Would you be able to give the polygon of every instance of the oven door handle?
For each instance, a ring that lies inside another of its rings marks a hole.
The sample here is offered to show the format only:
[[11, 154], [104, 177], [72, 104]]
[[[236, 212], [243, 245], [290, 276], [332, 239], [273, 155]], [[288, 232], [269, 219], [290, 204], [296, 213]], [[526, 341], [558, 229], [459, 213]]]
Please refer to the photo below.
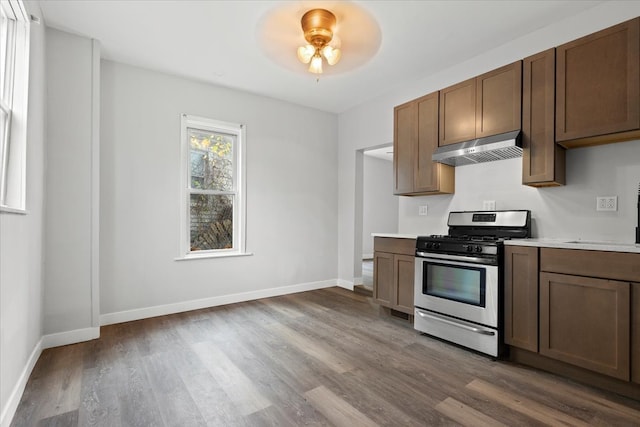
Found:
[[419, 251], [416, 251], [416, 258], [425, 258], [435, 260], [448, 260], [465, 262], [470, 263], [493, 265], [497, 264], [495, 259], [478, 257], [468, 256], [463, 256], [444, 254], [437, 254]]
[[454, 326], [476, 333], [483, 335], [488, 335], [492, 336], [495, 335], [495, 331], [483, 329], [465, 324], [460, 323], [434, 314], [428, 314], [418, 309], [416, 309], [417, 314], [422, 317], [448, 324], [449, 325]]

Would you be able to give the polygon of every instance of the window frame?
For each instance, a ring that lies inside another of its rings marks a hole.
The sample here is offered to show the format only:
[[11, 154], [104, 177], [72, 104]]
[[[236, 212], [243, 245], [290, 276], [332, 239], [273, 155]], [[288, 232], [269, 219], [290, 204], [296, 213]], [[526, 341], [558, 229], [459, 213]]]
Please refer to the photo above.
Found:
[[[246, 221], [245, 148], [245, 126], [241, 124], [231, 123], [193, 115], [181, 114], [181, 171], [180, 234], [179, 257], [175, 260], [210, 258], [249, 255], [246, 251]], [[236, 139], [233, 149], [233, 179], [234, 187], [232, 191], [203, 190], [191, 188], [191, 154], [189, 136], [189, 129], [193, 129], [234, 135]], [[233, 195], [233, 247], [228, 249], [216, 249], [192, 251], [190, 229], [191, 225], [190, 214], [190, 200], [192, 194]]]
[[30, 19], [22, 0], [1, 0], [0, 5], [1, 13], [14, 24], [7, 26], [6, 40], [7, 46], [1, 46], [6, 55], [3, 73], [5, 77], [0, 83], [3, 87], [0, 107], [6, 114], [5, 140], [0, 140], [0, 212], [19, 213], [26, 214], [26, 162], [29, 66], [30, 38]]

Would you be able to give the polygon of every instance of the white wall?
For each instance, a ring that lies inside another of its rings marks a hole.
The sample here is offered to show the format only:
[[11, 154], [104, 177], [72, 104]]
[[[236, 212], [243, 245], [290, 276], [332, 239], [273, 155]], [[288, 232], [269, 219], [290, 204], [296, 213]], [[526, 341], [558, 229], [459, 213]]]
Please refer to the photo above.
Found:
[[[463, 206], [471, 210], [481, 208], [481, 200], [496, 200], [498, 208], [531, 208], [536, 221], [536, 232], [543, 237], [559, 237], [608, 238], [629, 241], [632, 237], [632, 210], [629, 206], [633, 186], [637, 188], [640, 166], [639, 141], [603, 147], [584, 148], [571, 151], [567, 158], [568, 185], [562, 188], [537, 190], [521, 186], [520, 167], [517, 160], [462, 167], [456, 169], [456, 194], [452, 196], [434, 196], [411, 199], [402, 197], [400, 202], [399, 231], [429, 234], [446, 230], [446, 212]], [[506, 40], [503, 44], [438, 74], [394, 88], [392, 92], [341, 114], [339, 118], [339, 204], [339, 274], [341, 279], [351, 282], [357, 262], [354, 258], [354, 220], [355, 154], [356, 150], [385, 143], [393, 138], [393, 107], [397, 105], [523, 58], [640, 15], [640, 2], [610, 1], [599, 5], [580, 14], [515, 40]], [[619, 195], [620, 210], [616, 213], [593, 212], [596, 195]], [[429, 216], [417, 218], [417, 205], [426, 203], [429, 207]], [[608, 169], [601, 166], [604, 162], [610, 165]]]
[[363, 164], [363, 216], [362, 225], [363, 229], [362, 238], [362, 252], [364, 256], [373, 254], [373, 238], [370, 233], [377, 232], [396, 233], [398, 229], [398, 197], [393, 195], [393, 162], [376, 158], [365, 154]]
[[[272, 289], [331, 280], [333, 285], [337, 276], [337, 119], [334, 115], [247, 93], [205, 84], [104, 60], [102, 64], [101, 147], [101, 310], [103, 321], [112, 322], [142, 316], [146, 307], [168, 306], [164, 312], [190, 307], [179, 303], [203, 299], [209, 303], [225, 301], [224, 296], [262, 295]], [[180, 116], [182, 112], [246, 125], [247, 177], [247, 250], [254, 255], [243, 257], [178, 261], [180, 188]]]
[[[94, 104], [92, 94], [94, 74], [93, 69], [93, 42], [89, 39], [49, 28], [47, 34], [47, 115], [46, 222], [44, 315], [44, 333], [48, 335], [89, 330], [92, 326], [92, 136], [93, 131], [92, 118]], [[97, 328], [94, 333], [97, 337]]]
[[[640, 140], [601, 146], [576, 149], [567, 151], [567, 186], [535, 189], [520, 184], [522, 169], [521, 159], [513, 159], [456, 168], [456, 192], [454, 196], [402, 197], [400, 203], [400, 225], [399, 232], [424, 234], [447, 232], [446, 222], [447, 214], [450, 210], [467, 210], [482, 209], [482, 200], [496, 200], [496, 209], [529, 209], [532, 213], [532, 233], [535, 237], [592, 240], [609, 240], [630, 243], [635, 242], [635, 228], [637, 224], [637, 200], [640, 181]], [[605, 196], [618, 195], [618, 212], [599, 212], [595, 210], [597, 196]], [[429, 213], [427, 217], [417, 215], [419, 205], [429, 205]]]
[[[42, 334], [43, 239], [44, 208], [43, 204], [44, 192], [45, 112], [45, 25], [32, 24], [31, 29], [29, 96], [28, 105], [26, 215], [0, 213], [0, 400], [0, 426], [9, 425], [32, 367], [40, 353], [40, 338]], [[41, 17], [41, 13], [37, 5], [26, 3], [29, 14]]]

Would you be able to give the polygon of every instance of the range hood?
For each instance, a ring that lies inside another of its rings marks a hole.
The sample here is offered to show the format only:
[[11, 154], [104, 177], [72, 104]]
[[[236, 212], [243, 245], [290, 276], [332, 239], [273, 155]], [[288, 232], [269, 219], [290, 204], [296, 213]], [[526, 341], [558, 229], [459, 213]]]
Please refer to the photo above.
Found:
[[449, 145], [438, 147], [434, 152], [431, 160], [453, 166], [458, 166], [521, 157], [522, 153], [521, 131], [518, 130], [505, 133]]

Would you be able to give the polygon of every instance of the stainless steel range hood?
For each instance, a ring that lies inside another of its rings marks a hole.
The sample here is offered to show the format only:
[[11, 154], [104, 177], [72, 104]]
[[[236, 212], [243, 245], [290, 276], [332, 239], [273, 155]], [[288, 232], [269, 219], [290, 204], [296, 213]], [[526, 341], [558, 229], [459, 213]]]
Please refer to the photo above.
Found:
[[439, 147], [434, 152], [431, 160], [453, 166], [458, 166], [521, 157], [522, 153], [521, 131], [519, 130], [492, 136]]

